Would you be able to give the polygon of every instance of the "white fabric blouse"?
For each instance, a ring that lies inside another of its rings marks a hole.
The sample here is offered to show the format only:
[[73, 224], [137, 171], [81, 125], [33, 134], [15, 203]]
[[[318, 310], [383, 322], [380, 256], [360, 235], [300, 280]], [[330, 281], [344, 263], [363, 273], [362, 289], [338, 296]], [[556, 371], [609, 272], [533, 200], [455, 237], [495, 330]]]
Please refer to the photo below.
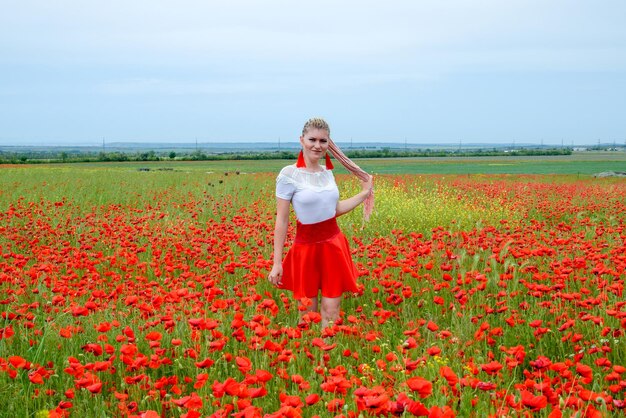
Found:
[[339, 192], [332, 171], [325, 168], [319, 172], [310, 172], [290, 164], [281, 170], [276, 180], [276, 197], [286, 200], [291, 201], [297, 218], [302, 224], [311, 224], [321, 222], [334, 217], [336, 213], [336, 207], [339, 200]]

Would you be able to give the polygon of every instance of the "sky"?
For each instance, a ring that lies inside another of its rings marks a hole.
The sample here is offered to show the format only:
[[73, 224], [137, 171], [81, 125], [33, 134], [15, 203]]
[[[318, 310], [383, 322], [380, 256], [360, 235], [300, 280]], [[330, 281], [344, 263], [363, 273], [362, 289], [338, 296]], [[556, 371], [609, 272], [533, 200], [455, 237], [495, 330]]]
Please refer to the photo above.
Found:
[[97, 1], [89, 0], [2, 0], [0, 19], [0, 145], [94, 145], [117, 142], [296, 142], [306, 119], [319, 115], [329, 122], [334, 141], [422, 143], [532, 143], [577, 145], [604, 142], [626, 143], [626, 3], [622, 0], [593, 1], [563, 0], [490, 0], [306, 1], [256, 0], [202, 1], [122, 0]]

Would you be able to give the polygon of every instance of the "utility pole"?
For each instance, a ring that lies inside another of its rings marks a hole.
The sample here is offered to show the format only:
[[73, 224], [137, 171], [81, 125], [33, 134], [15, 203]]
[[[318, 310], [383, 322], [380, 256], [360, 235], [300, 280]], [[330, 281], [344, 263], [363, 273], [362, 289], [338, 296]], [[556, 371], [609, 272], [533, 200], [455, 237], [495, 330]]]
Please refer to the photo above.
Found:
[[103, 135], [102, 142], [102, 152], [105, 153], [105, 138]]

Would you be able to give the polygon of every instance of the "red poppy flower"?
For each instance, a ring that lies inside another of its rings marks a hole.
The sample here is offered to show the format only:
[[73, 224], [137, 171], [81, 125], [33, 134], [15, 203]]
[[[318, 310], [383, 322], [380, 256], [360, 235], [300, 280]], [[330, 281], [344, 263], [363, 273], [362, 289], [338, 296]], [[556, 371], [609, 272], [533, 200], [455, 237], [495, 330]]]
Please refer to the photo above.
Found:
[[542, 395], [535, 395], [528, 391], [527, 390], [520, 391], [522, 404], [533, 411], [537, 411], [546, 407], [547, 405], [547, 398]]
[[421, 377], [412, 377], [406, 381], [406, 385], [413, 391], [418, 393], [421, 398], [426, 398], [432, 394], [432, 383], [429, 381]]
[[201, 368], [206, 368], [211, 367], [214, 363], [213, 359], [207, 358], [199, 362], [195, 362], [196, 367]]

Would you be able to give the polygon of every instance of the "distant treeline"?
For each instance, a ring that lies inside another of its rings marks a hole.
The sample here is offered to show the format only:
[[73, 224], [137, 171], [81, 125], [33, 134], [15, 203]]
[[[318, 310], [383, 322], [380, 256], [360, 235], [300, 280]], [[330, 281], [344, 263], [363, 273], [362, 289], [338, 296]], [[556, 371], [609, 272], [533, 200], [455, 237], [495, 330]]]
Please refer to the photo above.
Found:
[[[160, 153], [155, 151], [124, 153], [126, 152], [101, 152], [97, 153], [71, 152], [35, 151], [25, 152], [6, 152], [0, 151], [0, 164], [72, 163], [86, 162], [165, 161], [204, 161], [227, 160], [258, 160], [281, 159], [294, 159], [298, 156], [296, 151], [233, 152], [215, 153], [206, 153], [199, 151], [188, 153], [164, 152]], [[572, 155], [572, 148], [522, 148], [509, 150], [495, 149], [455, 150], [394, 150], [387, 148], [373, 150], [362, 149], [356, 150], [345, 150], [346, 155], [352, 158], [398, 158], [407, 157], [494, 156], [537, 156]]]

